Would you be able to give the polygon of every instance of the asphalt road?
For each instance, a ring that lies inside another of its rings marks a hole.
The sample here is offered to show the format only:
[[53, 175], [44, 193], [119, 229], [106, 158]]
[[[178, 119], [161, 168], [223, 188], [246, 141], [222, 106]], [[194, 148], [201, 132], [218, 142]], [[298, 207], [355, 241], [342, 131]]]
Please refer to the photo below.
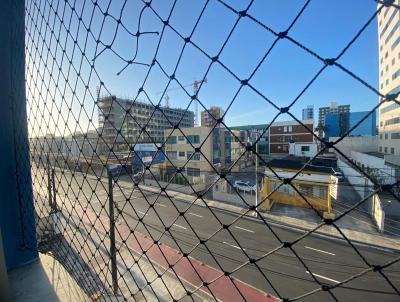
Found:
[[[114, 185], [114, 201], [121, 213], [117, 218], [119, 223], [127, 224], [130, 228], [157, 239], [171, 247], [190, 254], [190, 256], [222, 271], [233, 271], [250, 258], [260, 258], [282, 244], [276, 237], [283, 241], [292, 241], [304, 234], [300, 231], [276, 225], [268, 227], [261, 220], [241, 218], [232, 224], [238, 215], [220, 210], [214, 210], [176, 200], [171, 200], [164, 196], [148, 192], [140, 191], [132, 186], [123, 187]], [[324, 238], [317, 235], [309, 235], [293, 245], [293, 251], [287, 248], [280, 249], [263, 258], [255, 264], [247, 264], [236, 271], [233, 276], [257, 288], [276, 296], [293, 298], [320, 287], [311, 274], [322, 284], [334, 285], [364, 270], [369, 267], [348, 243]], [[300, 301], [335, 301], [334, 295], [338, 301], [399, 301], [400, 298], [386, 280], [377, 272], [370, 272], [330, 291], [332, 295], [327, 292], [319, 292], [305, 298]], [[58, 194], [65, 195], [76, 200], [83, 206], [87, 205], [95, 211], [105, 214], [108, 206], [107, 193], [107, 183], [88, 178], [84, 179], [80, 173], [71, 177], [70, 172], [63, 174], [56, 172], [56, 187]], [[369, 264], [380, 265], [400, 256], [400, 252], [390, 252], [363, 246], [356, 246], [359, 252]], [[400, 290], [400, 264], [396, 263], [383, 271], [394, 287]], [[199, 242], [198, 238], [207, 240], [206, 244], [192, 248]], [[230, 225], [229, 230], [221, 230], [221, 223]], [[171, 226], [168, 232], [164, 232], [166, 226]], [[179, 211], [185, 212], [184, 216], [179, 216]], [[62, 204], [57, 205], [63, 210]], [[144, 221], [139, 223], [139, 217]]]

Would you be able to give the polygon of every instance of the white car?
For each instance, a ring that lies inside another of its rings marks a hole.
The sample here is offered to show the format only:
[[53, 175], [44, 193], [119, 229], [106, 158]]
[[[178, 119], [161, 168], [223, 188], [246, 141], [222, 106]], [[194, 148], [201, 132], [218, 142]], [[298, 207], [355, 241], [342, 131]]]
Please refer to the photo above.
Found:
[[250, 192], [254, 191], [255, 193], [256, 189], [256, 186], [249, 183], [248, 181], [246, 182], [238, 180], [236, 182], [235, 180], [234, 186], [236, 189], [241, 190], [246, 192]]

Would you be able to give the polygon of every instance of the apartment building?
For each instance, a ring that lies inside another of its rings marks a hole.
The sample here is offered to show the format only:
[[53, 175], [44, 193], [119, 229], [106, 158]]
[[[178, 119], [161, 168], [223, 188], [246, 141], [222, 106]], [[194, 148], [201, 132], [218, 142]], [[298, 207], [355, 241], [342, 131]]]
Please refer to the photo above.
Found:
[[268, 124], [258, 124], [256, 125], [249, 125], [233, 126], [229, 128], [233, 130], [238, 130], [241, 136], [240, 138], [242, 142], [246, 142], [253, 143], [258, 140], [257, 147], [257, 151], [260, 156], [265, 160], [267, 159], [269, 150], [268, 139], [269, 135]]
[[302, 120], [314, 119], [314, 106], [312, 105], [308, 105], [306, 108], [302, 109]]
[[[223, 127], [217, 127], [213, 129], [209, 127], [194, 127], [192, 128], [185, 128], [181, 129], [185, 136], [177, 129], [168, 129], [164, 131], [166, 143], [165, 146], [166, 159], [165, 164], [167, 170], [175, 171], [174, 166], [178, 168], [184, 167], [184, 172], [189, 176], [200, 177], [202, 174], [206, 176], [218, 170], [224, 169], [236, 172], [252, 163], [253, 157], [241, 142], [246, 143], [241, 139], [242, 135], [241, 131], [235, 130], [229, 130]], [[201, 147], [201, 152], [195, 152], [195, 147]]]
[[290, 121], [285, 121], [277, 122], [273, 123], [270, 127], [269, 134], [269, 151], [270, 155], [280, 156], [289, 155], [289, 143], [301, 144], [303, 152], [309, 152], [314, 144], [315, 144], [313, 135], [314, 127], [313, 120], [303, 120], [302, 122], [304, 125], [299, 124], [297, 121], [294, 120]]
[[[213, 171], [212, 165], [220, 166], [222, 162], [221, 157], [222, 153], [221, 151], [220, 128], [213, 129], [208, 127], [193, 127], [191, 128], [182, 128], [183, 136], [179, 129], [168, 129], [164, 130], [164, 135], [166, 142], [165, 146], [166, 162], [165, 160], [166, 168], [172, 172], [176, 171], [173, 167], [180, 168], [184, 167], [184, 173], [189, 176], [200, 177], [201, 173], [209, 173]], [[195, 148], [201, 146], [201, 152], [195, 152]], [[208, 134], [212, 131], [211, 135]]]
[[[384, 8], [378, 16], [378, 29], [379, 51], [379, 79], [380, 91], [383, 95], [392, 94], [400, 92], [400, 28], [400, 14], [397, 8], [391, 6]], [[389, 154], [400, 155], [400, 106], [394, 102], [381, 102], [379, 109], [379, 137], [378, 144], [379, 152]], [[399, 4], [398, 0], [394, 3]], [[396, 100], [400, 100], [399, 96]]]
[[[99, 128], [105, 141], [111, 145], [113, 145], [114, 151], [122, 151], [128, 148], [130, 144], [139, 143], [162, 143], [164, 139], [164, 130], [170, 128], [179, 123], [179, 128], [194, 127], [194, 112], [183, 109], [158, 106], [157, 108], [151, 104], [140, 101], [134, 101], [127, 99], [117, 98], [113, 96], [101, 98], [98, 102], [98, 110]], [[144, 126], [147, 131], [141, 131]]]
[[214, 127], [214, 126], [217, 122], [218, 119], [223, 117], [224, 111], [221, 107], [213, 106], [206, 110], [202, 111], [201, 114], [201, 126], [204, 127]]
[[[322, 107], [319, 108], [318, 127], [318, 135], [319, 137], [323, 137], [324, 135], [325, 119], [328, 114], [338, 114], [343, 121], [345, 121], [349, 118], [347, 116], [350, 111], [350, 105], [340, 105], [338, 106], [336, 102], [331, 102], [330, 106]], [[343, 125], [343, 127], [347, 127], [349, 126]]]

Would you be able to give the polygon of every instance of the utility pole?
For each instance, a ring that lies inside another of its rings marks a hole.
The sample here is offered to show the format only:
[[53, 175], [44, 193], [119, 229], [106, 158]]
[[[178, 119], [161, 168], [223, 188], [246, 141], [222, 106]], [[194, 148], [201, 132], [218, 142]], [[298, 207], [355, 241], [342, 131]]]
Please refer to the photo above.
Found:
[[[256, 148], [255, 157], [256, 157], [255, 162], [255, 183], [256, 187], [255, 194], [255, 202], [256, 210], [257, 210], [258, 204], [258, 155], [258, 143], [259, 135], [257, 135], [256, 143], [255, 150]], [[257, 211], [256, 212], [255, 214], [257, 218]]]
[[110, 227], [109, 225], [110, 247], [111, 269], [112, 284], [113, 290], [114, 295], [117, 295], [118, 291], [117, 269], [116, 252], [115, 229], [114, 203], [113, 198], [113, 178], [110, 170], [107, 168], [108, 179], [108, 183], [109, 215], [109, 219]]

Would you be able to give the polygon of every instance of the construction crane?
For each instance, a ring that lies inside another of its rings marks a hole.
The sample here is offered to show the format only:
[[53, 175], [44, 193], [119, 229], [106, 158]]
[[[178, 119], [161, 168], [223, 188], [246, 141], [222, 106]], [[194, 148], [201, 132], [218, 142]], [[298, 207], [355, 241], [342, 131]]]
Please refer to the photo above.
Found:
[[198, 118], [199, 113], [198, 112], [198, 105], [197, 94], [199, 89], [199, 85], [203, 83], [207, 83], [207, 78], [206, 78], [203, 80], [198, 81], [196, 79], [193, 84], [193, 92], [195, 97], [196, 95], [196, 99], [194, 101], [194, 123], [195, 127], [199, 126], [199, 122]]
[[[165, 107], [169, 107], [169, 101], [170, 97], [168, 96], [168, 92], [169, 92], [182, 89], [191, 86], [193, 87], [193, 95], [197, 96], [200, 84], [205, 83], [207, 83], [207, 78], [203, 79], [205, 80], [195, 80], [193, 83], [185, 85], [181, 87], [174, 87], [166, 90], [164, 98], [165, 102]], [[195, 126], [199, 126], [198, 113], [198, 102], [196, 98], [194, 101], [194, 124]], [[160, 94], [164, 92], [164, 91], [157, 93]]]

